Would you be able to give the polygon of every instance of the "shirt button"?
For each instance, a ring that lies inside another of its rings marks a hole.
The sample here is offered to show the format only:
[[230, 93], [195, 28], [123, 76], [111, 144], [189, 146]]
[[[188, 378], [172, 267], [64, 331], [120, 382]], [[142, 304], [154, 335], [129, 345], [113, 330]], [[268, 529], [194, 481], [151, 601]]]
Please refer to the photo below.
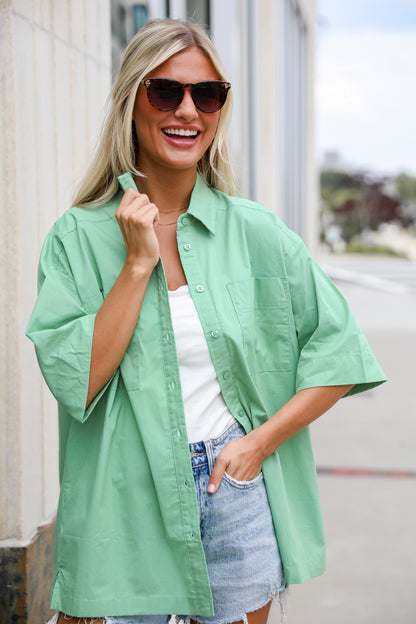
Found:
[[187, 251], [191, 250], [191, 244], [189, 243], [187, 243], [183, 245], [184, 250]]
[[183, 217], [181, 221], [181, 222], [183, 225], [187, 225], [189, 222], [189, 218], [185, 217]]
[[245, 415], [245, 413], [243, 409], [240, 409], [238, 413], [240, 417], [244, 417]]
[[181, 432], [178, 428], [177, 433], [177, 437], [180, 438], [181, 438]]
[[191, 539], [194, 539], [195, 535], [194, 532], [191, 532], [190, 535]]
[[197, 285], [195, 288], [195, 289], [198, 293], [202, 293], [204, 291], [204, 287], [201, 285]]
[[184, 480], [184, 486], [187, 487], [188, 487], [188, 484], [187, 480]]
[[167, 333], [165, 336], [165, 340], [166, 342], [170, 342], [170, 335]]
[[211, 337], [215, 338], [218, 337], [219, 333], [217, 330], [213, 330], [212, 332], [211, 330]]
[[172, 381], [169, 383], [169, 387], [172, 391], [174, 390], [176, 386], [175, 387], [175, 383], [176, 382]]
[[228, 371], [224, 371], [223, 375], [223, 379], [229, 379], [231, 376], [231, 371], [227, 370]]

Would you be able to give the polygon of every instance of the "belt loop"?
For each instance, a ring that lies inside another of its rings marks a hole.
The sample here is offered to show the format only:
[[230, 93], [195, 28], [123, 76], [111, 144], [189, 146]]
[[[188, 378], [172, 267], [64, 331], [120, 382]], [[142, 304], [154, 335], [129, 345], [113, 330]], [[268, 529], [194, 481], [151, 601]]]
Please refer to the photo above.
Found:
[[208, 464], [209, 474], [211, 474], [215, 462], [214, 458], [212, 441], [211, 440], [207, 440], [206, 442], [205, 440], [206, 456], [207, 454]]

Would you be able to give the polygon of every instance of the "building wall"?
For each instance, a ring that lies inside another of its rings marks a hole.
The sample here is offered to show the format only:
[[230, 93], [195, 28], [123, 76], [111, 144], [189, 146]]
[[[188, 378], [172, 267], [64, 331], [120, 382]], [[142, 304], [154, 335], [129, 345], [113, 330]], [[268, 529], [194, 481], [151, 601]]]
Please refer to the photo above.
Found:
[[110, 1], [64, 0], [0, 0], [0, 188], [0, 315], [2, 319], [0, 337], [0, 558], [1, 579], [0, 621], [26, 622], [27, 610], [22, 596], [13, 621], [6, 613], [6, 586], [24, 586], [24, 577], [29, 573], [30, 565], [22, 562], [36, 538], [38, 527], [49, 523], [54, 516], [58, 494], [57, 459], [58, 448], [56, 405], [41, 378], [32, 345], [23, 334], [36, 297], [36, 272], [42, 241], [56, 218], [69, 206], [74, 183], [82, 172], [96, 136], [104, 103], [110, 87], [111, 57]]

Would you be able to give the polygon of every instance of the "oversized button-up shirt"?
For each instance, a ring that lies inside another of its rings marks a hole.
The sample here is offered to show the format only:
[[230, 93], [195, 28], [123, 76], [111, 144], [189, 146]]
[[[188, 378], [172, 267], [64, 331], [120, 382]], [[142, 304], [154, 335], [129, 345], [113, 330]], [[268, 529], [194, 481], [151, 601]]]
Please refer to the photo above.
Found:
[[[61, 492], [56, 522], [51, 607], [79, 616], [167, 613], [213, 615], [213, 608], [206, 563], [200, 537], [198, 506], [190, 461], [179, 372], [165, 276], [161, 260], [151, 275], [135, 331], [118, 370], [85, 411], [95, 314], [117, 278], [126, 258], [125, 245], [115, 215], [125, 188], [135, 186], [129, 173], [120, 177], [121, 190], [108, 204], [92, 209], [71, 208], [55, 223], [43, 246], [39, 271], [39, 295], [26, 333], [35, 344], [41, 371], [59, 406]], [[247, 432], [263, 423], [298, 391], [310, 387], [355, 383], [352, 394], [382, 383], [385, 377], [341, 294], [310, 257], [300, 239], [283, 225], [273, 212], [248, 200], [230, 197], [212, 189], [198, 176], [188, 211], [177, 220], [177, 243], [183, 268], [200, 319], [225, 402]], [[287, 582], [296, 584], [324, 571], [324, 541], [315, 466], [307, 427], [279, 447], [263, 464], [264, 477]]]

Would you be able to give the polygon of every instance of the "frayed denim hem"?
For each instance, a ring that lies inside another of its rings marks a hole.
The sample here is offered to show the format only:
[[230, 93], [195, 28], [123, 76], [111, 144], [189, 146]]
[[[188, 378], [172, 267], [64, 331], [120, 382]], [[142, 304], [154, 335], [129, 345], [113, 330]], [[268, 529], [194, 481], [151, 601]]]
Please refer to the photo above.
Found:
[[[82, 618], [78, 618], [78, 624], [93, 624], [97, 622], [102, 622], [105, 624], [111, 624], [113, 618], [109, 617], [97, 618], [92, 618], [88, 617], [86, 618], [80, 617]], [[59, 617], [60, 613], [58, 610], [51, 619], [44, 624], [57, 624]], [[72, 618], [72, 616], [68, 616], [68, 618], [64, 615], [64, 619]]]
[[191, 619], [198, 624], [233, 624], [241, 621], [245, 624], [248, 624], [248, 615], [261, 609], [270, 602], [274, 604], [279, 604], [280, 608], [280, 612], [281, 624], [287, 624], [288, 603], [289, 593], [289, 587], [287, 586], [268, 595], [267, 599], [247, 612], [234, 618], [228, 618], [225, 620], [220, 620], [197, 618], [190, 616], [183, 617], [175, 615], [171, 619], [169, 624], [191, 624]]
[[[172, 615], [169, 620], [169, 624], [191, 624], [191, 619], [200, 624], [231, 624], [242, 621], [244, 624], [248, 624], [248, 615], [262, 608], [270, 602], [280, 605], [281, 624], [287, 624], [288, 596], [289, 590], [288, 586], [284, 588], [268, 595], [266, 600], [249, 611], [235, 618], [228, 618], [225, 620], [219, 620], [196, 618], [189, 616], [184, 616]], [[77, 624], [93, 624], [97, 622], [102, 622], [105, 624], [112, 624], [120, 618], [113, 616], [98, 618], [78, 618]], [[60, 613], [58, 610], [54, 615], [46, 624], [57, 624]]]

